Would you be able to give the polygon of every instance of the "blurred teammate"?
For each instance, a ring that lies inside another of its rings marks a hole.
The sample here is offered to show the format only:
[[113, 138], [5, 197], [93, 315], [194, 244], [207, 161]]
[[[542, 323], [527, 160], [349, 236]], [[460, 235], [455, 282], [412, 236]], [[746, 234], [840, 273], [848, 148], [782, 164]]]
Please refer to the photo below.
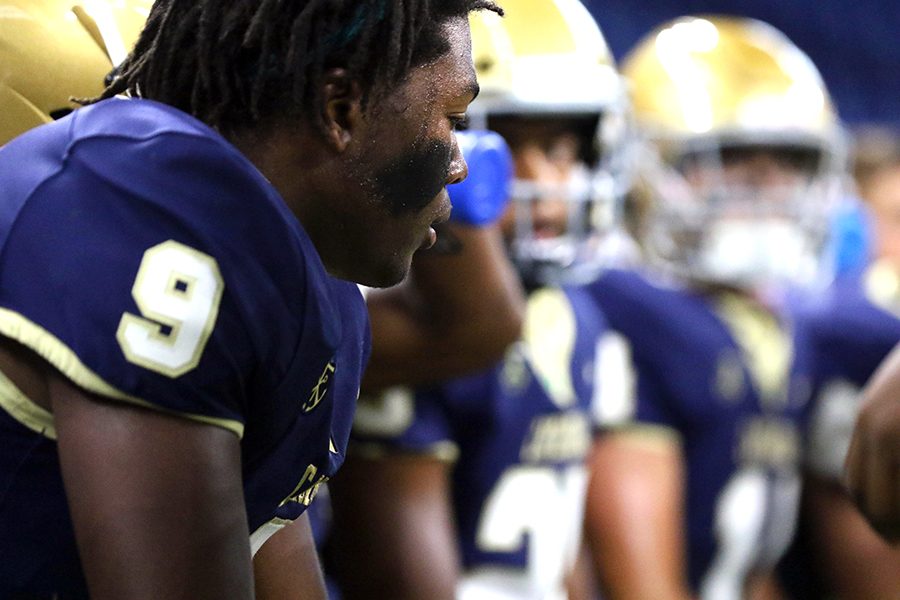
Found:
[[[582, 6], [575, 1], [506, 1], [504, 22], [478, 21], [472, 49], [483, 90], [471, 113], [504, 135], [512, 149], [515, 175], [509, 207], [501, 220], [511, 258], [530, 293], [522, 339], [510, 347], [504, 360], [491, 368], [440, 384], [416, 389], [396, 388], [361, 403], [355, 424], [354, 452], [333, 488], [336, 534], [333, 552], [344, 598], [562, 598], [579, 542], [586, 476], [584, 462], [591, 438], [591, 413], [602, 356], [603, 319], [578, 287], [546, 288], [550, 284], [585, 280], [597, 274], [598, 227], [611, 218], [613, 189], [609, 170], [595, 170], [597, 153], [612, 165], [615, 151], [623, 91], [602, 36]], [[472, 132], [484, 140], [495, 134]], [[501, 178], [502, 165], [489, 174]]]
[[[160, 0], [153, 6], [145, 29], [100, 102], [25, 134], [0, 149], [0, 272], [0, 438], [5, 449], [0, 460], [0, 597], [119, 598], [253, 598], [252, 554], [256, 554], [259, 597], [320, 598], [324, 595], [303, 509], [341, 464], [369, 343], [365, 306], [355, 283], [390, 286], [406, 274], [414, 251], [435, 244], [433, 225], [448, 218], [449, 208], [444, 186], [466, 176], [453, 131], [477, 92], [466, 16], [473, 9], [499, 10], [491, 2], [391, 3], [184, 2]], [[85, 14], [50, 1], [5, 7], [18, 29], [46, 27], [41, 44], [56, 36], [77, 44], [103, 44], [112, 59], [107, 5], [94, 2]], [[6, 85], [37, 114], [49, 109], [17, 88], [27, 75]], [[284, 580], [294, 583], [289, 596], [281, 593]], [[278, 567], [293, 575], [279, 580]]]
[[[842, 472], [861, 397], [861, 391], [881, 363], [900, 340], [900, 247], [897, 240], [900, 229], [900, 141], [872, 131], [857, 138], [855, 146], [855, 174], [859, 192], [871, 217], [873, 260], [862, 269], [837, 278], [820, 300], [806, 314], [808, 335], [814, 351], [815, 370], [808, 456], [809, 476], [805, 485], [800, 547], [786, 568], [787, 577], [798, 589], [793, 594], [799, 597], [881, 598], [900, 597], [900, 551], [890, 549], [873, 531], [855, 507], [841, 484]], [[796, 580], [802, 572], [808, 577]]]
[[772, 569], [791, 538], [800, 491], [801, 420], [809, 389], [805, 349], [792, 343], [793, 330], [779, 298], [783, 285], [815, 279], [828, 222], [827, 208], [835, 195], [840, 154], [837, 122], [822, 81], [808, 58], [780, 33], [758, 20], [718, 17], [686, 17], [664, 24], [643, 39], [623, 62], [622, 71], [631, 84], [635, 120], [662, 160], [645, 159], [640, 163], [651, 194], [637, 231], [652, 270], [607, 272], [589, 289], [634, 363], [633, 402], [603, 405], [603, 419], [609, 430], [596, 443], [587, 511], [587, 532], [604, 598], [728, 599], [758, 596], [772, 590]]

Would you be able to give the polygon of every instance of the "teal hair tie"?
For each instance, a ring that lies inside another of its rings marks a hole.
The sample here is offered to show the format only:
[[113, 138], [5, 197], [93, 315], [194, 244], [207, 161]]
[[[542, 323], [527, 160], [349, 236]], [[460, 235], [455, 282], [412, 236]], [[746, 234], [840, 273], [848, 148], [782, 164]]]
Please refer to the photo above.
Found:
[[335, 33], [326, 40], [325, 47], [332, 49], [340, 49], [350, 44], [359, 34], [368, 16], [369, 11], [374, 9], [376, 21], [379, 22], [384, 19], [386, 8], [386, 0], [375, 0], [372, 2], [366, 2], [359, 5], [347, 26]]

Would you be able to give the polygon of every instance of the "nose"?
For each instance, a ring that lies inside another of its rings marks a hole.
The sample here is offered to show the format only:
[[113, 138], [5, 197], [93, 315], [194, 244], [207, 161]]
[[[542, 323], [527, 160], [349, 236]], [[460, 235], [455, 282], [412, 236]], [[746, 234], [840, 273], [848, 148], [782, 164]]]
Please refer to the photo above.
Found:
[[551, 196], [546, 196], [536, 199], [532, 204], [532, 212], [533, 218], [536, 222], [545, 223], [556, 223], [565, 220], [566, 214], [566, 201], [555, 194]]
[[447, 184], [455, 184], [464, 181], [468, 175], [468, 165], [461, 150], [456, 136], [454, 134], [451, 157], [448, 173]]
[[746, 183], [753, 186], [760, 187], [774, 187], [792, 183], [798, 178], [797, 173], [787, 167], [774, 156], [770, 153], [761, 152], [754, 155], [748, 160], [746, 172]]

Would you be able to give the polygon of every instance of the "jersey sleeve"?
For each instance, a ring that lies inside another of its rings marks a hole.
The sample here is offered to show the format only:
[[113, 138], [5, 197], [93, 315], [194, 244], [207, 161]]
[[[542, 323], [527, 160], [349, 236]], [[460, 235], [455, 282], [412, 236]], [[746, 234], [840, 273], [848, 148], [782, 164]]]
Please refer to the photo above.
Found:
[[597, 341], [594, 395], [592, 406], [592, 416], [595, 427], [602, 428], [616, 426], [633, 420], [636, 412], [636, 373], [632, 363], [630, 346], [626, 338], [616, 331], [606, 331]]
[[589, 285], [587, 289], [596, 302], [607, 323], [607, 329], [598, 342], [597, 355], [598, 364], [596, 389], [599, 395], [594, 404], [595, 426], [603, 430], [630, 428], [644, 428], [661, 429], [668, 434], [682, 429], [683, 425], [677, 399], [673, 390], [671, 370], [677, 368], [679, 357], [674, 355], [666, 342], [671, 334], [665, 330], [665, 314], [670, 302], [656, 287], [650, 285], [634, 273], [626, 271], [608, 271], [596, 282]]
[[664, 387], [651, 366], [634, 359], [631, 344], [627, 337], [616, 331], [609, 331], [600, 341], [598, 349], [598, 395], [594, 407], [595, 425], [602, 429], [613, 429], [647, 427], [657, 427], [674, 431], [679, 429], [678, 418], [668, 399]]
[[440, 388], [429, 388], [416, 391], [405, 387], [391, 388], [376, 396], [361, 397], [356, 412], [352, 435], [354, 446], [358, 451], [370, 457], [403, 452], [436, 457], [441, 460], [454, 461], [458, 453], [449, 408]]
[[32, 349], [80, 387], [101, 396], [182, 415], [242, 433], [247, 390], [252, 387], [252, 367], [265, 354], [260, 337], [249, 329], [247, 320], [264, 318], [279, 295], [271, 275], [257, 258], [269, 251], [247, 243], [258, 225], [253, 203], [265, 194], [261, 176], [256, 177], [233, 149], [212, 138], [175, 132], [155, 132], [142, 138], [108, 135], [88, 137], [69, 146], [63, 159], [34, 184], [23, 203], [20, 197], [2, 198], [7, 204], [21, 202], [0, 240], [0, 333]]

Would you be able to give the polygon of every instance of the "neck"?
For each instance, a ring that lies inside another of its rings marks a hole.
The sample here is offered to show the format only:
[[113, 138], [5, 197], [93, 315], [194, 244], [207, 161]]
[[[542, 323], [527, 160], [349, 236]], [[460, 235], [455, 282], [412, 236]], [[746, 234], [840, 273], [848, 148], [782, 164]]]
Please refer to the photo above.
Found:
[[331, 209], [335, 192], [326, 182], [334, 179], [333, 173], [340, 168], [333, 153], [329, 151], [321, 137], [302, 126], [285, 127], [261, 127], [232, 135], [229, 139], [272, 185], [298, 220], [316, 248], [327, 271], [334, 276], [341, 277], [341, 260], [334, 251], [334, 240], [335, 214]]

